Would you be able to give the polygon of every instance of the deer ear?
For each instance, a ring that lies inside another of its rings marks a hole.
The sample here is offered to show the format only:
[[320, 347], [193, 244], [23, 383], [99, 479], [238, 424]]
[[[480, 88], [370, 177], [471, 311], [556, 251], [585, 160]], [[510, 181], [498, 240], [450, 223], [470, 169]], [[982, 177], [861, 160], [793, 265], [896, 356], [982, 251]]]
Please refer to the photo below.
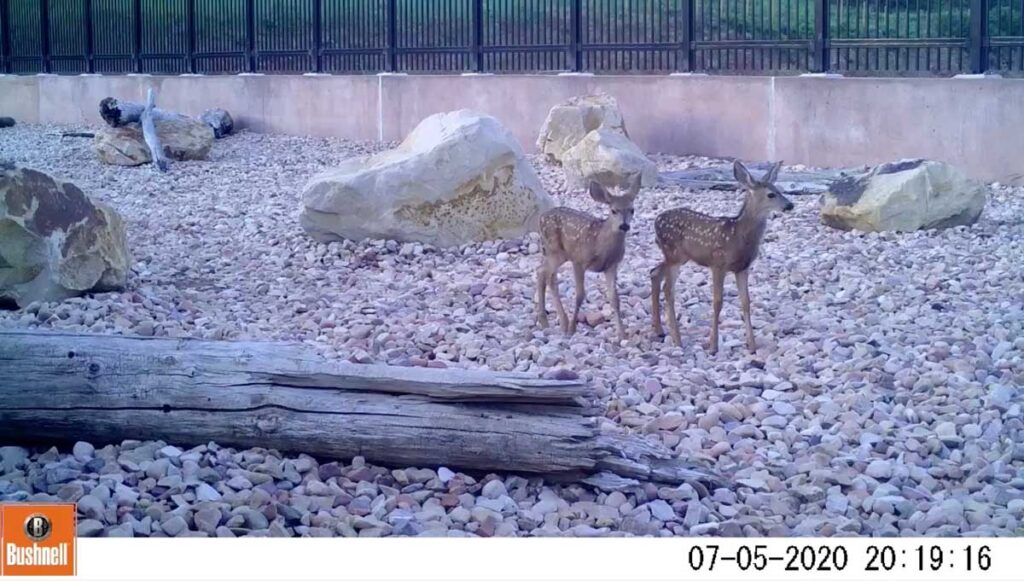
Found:
[[748, 189], [753, 189], [756, 182], [755, 181], [745, 166], [737, 159], [734, 163], [734, 177], [741, 185]]
[[627, 183], [628, 190], [627, 194], [631, 199], [636, 197], [639, 193], [642, 185], [642, 174], [638, 172], [632, 175], [629, 179]]
[[768, 171], [762, 179], [763, 183], [767, 184], [771, 184], [775, 182], [777, 178], [783, 162], [780, 160], [773, 165]]
[[590, 196], [599, 203], [605, 204], [609, 204], [609, 196], [607, 191], [601, 183], [591, 180], [588, 187]]

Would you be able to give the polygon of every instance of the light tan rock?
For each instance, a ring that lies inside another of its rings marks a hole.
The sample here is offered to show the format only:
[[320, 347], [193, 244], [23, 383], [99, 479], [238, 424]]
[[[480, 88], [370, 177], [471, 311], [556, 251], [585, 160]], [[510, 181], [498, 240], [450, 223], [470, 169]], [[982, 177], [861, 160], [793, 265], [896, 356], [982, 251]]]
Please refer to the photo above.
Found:
[[520, 236], [537, 228], [539, 214], [553, 204], [511, 133], [494, 118], [466, 110], [432, 115], [421, 122], [398, 148], [374, 156], [347, 161], [340, 166], [316, 176], [305, 186], [299, 222], [309, 234], [319, 240], [380, 238], [452, 246], [470, 242]]
[[872, 232], [885, 231], [898, 231], [907, 232], [922, 229], [934, 229], [973, 224], [979, 219], [986, 202], [986, 189], [984, 185], [967, 177], [963, 172], [951, 165], [937, 161], [914, 159], [880, 165], [867, 174], [842, 179], [832, 184], [823, 197], [821, 217], [823, 223], [834, 228]]
[[124, 288], [130, 267], [130, 260], [123, 221], [113, 209], [103, 204], [94, 202], [72, 183], [60, 181], [36, 170], [0, 164], [0, 298], [14, 301], [21, 308], [35, 301], [57, 301], [91, 291], [106, 291]]
[[587, 179], [597, 179], [603, 183], [620, 183], [625, 176], [639, 173], [642, 177], [642, 186], [647, 187], [654, 186], [659, 178], [656, 164], [645, 155], [643, 151], [624, 135], [612, 130], [602, 128], [589, 133], [574, 147], [565, 152], [562, 161], [567, 185], [571, 188], [580, 189], [585, 188]]
[[[202, 160], [207, 158], [215, 138], [213, 129], [203, 121], [182, 116], [174, 118], [156, 120], [155, 125], [166, 157], [178, 161]], [[105, 126], [96, 133], [93, 145], [100, 162], [112, 165], [135, 166], [152, 162], [150, 151], [144, 140], [141, 126], [137, 123], [132, 123], [116, 128]]]
[[628, 139], [628, 134], [624, 120], [616, 100], [609, 95], [602, 94], [575, 97], [551, 109], [543, 125], [536, 144], [539, 150], [546, 154], [550, 161], [561, 163], [566, 152], [574, 147], [589, 133], [598, 129], [604, 129], [620, 134]]

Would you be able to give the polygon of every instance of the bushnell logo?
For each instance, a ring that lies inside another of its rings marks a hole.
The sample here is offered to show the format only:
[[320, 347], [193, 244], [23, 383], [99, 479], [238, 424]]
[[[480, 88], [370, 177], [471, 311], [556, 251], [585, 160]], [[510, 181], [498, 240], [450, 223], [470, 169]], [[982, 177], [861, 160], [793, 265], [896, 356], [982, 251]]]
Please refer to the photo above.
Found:
[[0, 558], [0, 576], [67, 576], [75, 574], [76, 523], [76, 506], [72, 504], [56, 504], [13, 503], [0, 505], [0, 544], [2, 551]]
[[32, 542], [37, 543], [44, 541], [49, 537], [52, 531], [52, 523], [49, 518], [42, 514], [37, 513], [31, 515], [26, 519], [24, 529], [26, 535]]

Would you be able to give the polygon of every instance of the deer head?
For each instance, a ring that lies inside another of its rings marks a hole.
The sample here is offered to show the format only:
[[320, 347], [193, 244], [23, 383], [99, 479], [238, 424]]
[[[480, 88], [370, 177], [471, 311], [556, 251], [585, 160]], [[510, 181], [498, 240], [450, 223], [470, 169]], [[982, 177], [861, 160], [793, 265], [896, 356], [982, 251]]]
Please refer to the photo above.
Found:
[[755, 179], [741, 162], [734, 161], [734, 175], [738, 183], [747, 190], [747, 204], [753, 204], [752, 209], [757, 209], [758, 213], [766, 215], [773, 211], [790, 211], [795, 206], [777, 188], [774, 184], [782, 165], [782, 161], [776, 162], [760, 180]]
[[589, 194], [596, 202], [610, 206], [611, 214], [606, 221], [606, 225], [612, 229], [628, 233], [634, 212], [633, 205], [641, 186], [641, 176], [638, 172], [617, 183], [612, 189], [616, 191], [614, 194], [600, 182], [592, 179], [589, 184]]

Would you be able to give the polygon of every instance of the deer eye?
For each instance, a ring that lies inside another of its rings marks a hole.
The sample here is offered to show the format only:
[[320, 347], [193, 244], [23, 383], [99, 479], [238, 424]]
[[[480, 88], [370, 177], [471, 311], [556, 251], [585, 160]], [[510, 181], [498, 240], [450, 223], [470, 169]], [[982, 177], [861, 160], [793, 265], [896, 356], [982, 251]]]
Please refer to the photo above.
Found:
[[776, 196], [776, 194], [774, 193], [768, 193], [767, 196], [769, 198], [775, 198]]

